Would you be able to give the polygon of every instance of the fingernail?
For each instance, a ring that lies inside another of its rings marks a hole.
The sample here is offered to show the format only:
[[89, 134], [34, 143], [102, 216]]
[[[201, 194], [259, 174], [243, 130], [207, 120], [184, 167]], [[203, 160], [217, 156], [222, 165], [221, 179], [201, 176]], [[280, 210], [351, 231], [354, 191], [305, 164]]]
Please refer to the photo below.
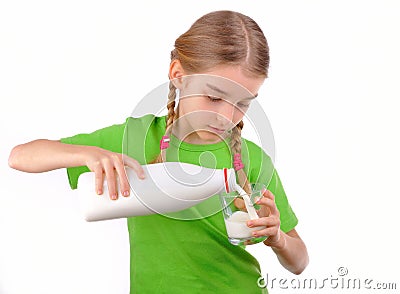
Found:
[[102, 190], [98, 190], [97, 193], [99, 195], [103, 194], [102, 193]]
[[124, 197], [129, 196], [129, 191], [124, 191], [123, 194], [123, 196], [126, 196]]
[[114, 200], [118, 199], [117, 198], [117, 196], [118, 195], [115, 194], [111, 195], [111, 199]]
[[255, 232], [254, 232], [251, 234], [255, 237], [257, 237], [259, 235]]
[[247, 223], [248, 227], [252, 227], [253, 226], [253, 222], [249, 221]]

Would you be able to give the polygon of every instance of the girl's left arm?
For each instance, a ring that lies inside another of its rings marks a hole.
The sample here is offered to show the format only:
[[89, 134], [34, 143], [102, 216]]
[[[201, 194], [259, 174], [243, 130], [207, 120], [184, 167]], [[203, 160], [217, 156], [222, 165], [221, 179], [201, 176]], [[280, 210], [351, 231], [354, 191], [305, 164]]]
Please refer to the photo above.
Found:
[[251, 220], [247, 222], [248, 227], [266, 226], [266, 228], [253, 233], [254, 237], [269, 236], [264, 242], [265, 245], [271, 247], [277, 256], [278, 260], [286, 269], [295, 274], [301, 274], [308, 264], [309, 260], [307, 249], [304, 243], [294, 228], [285, 234], [280, 228], [280, 214], [274, 200], [274, 195], [269, 190], [265, 190], [262, 197], [256, 203], [261, 205], [261, 217], [256, 220]]
[[265, 245], [270, 246], [277, 256], [280, 263], [288, 270], [296, 275], [301, 274], [308, 264], [309, 260], [307, 249], [304, 243], [294, 228], [292, 230], [286, 233], [280, 231], [280, 241], [273, 245], [268, 244], [268, 238], [264, 243]]

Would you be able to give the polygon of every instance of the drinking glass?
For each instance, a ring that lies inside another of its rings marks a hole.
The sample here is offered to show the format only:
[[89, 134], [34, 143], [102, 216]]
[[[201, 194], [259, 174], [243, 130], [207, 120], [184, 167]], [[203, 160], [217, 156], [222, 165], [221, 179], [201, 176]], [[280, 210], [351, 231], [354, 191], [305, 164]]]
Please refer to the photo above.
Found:
[[[227, 233], [229, 242], [234, 245], [242, 245], [253, 244], [261, 242], [265, 240], [267, 236], [255, 237], [251, 234], [255, 231], [261, 230], [265, 228], [265, 226], [259, 226], [251, 228], [247, 226], [247, 222], [250, 218], [247, 212], [241, 210], [236, 207], [235, 202], [236, 199], [243, 201], [242, 197], [235, 191], [228, 193], [224, 192], [219, 194], [219, 198], [222, 206], [222, 211], [224, 218]], [[253, 186], [253, 191], [249, 196], [252, 203], [257, 212], [260, 210], [261, 206], [256, 204], [254, 199], [258, 197], [262, 197], [262, 191], [265, 185], [257, 184]]]

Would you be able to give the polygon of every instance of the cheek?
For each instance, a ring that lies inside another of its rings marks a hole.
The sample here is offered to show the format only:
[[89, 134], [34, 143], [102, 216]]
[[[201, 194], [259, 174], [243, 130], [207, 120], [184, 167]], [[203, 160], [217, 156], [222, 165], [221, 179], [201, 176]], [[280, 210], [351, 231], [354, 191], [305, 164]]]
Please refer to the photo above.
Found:
[[216, 109], [211, 106], [200, 98], [201, 99], [193, 99], [193, 101], [189, 101], [189, 105], [185, 108], [189, 111], [186, 113], [192, 112], [196, 117], [206, 119], [210, 118], [216, 115]]
[[215, 116], [215, 113], [209, 111], [202, 109], [204, 110], [195, 109], [194, 111], [187, 116], [192, 124], [198, 125], [198, 127], [202, 127], [204, 125], [209, 123], [214, 120]]
[[180, 103], [179, 108], [179, 115], [182, 119], [184, 117], [185, 121], [186, 121], [193, 126], [191, 127], [197, 127], [201, 128], [204, 123], [209, 122], [211, 121], [214, 116], [215, 118], [215, 111], [212, 110], [207, 108], [206, 106], [201, 103], [195, 103], [195, 101], [189, 101], [189, 98], [188, 101], [183, 102], [183, 101]]
[[239, 109], [235, 109], [233, 117], [233, 122], [236, 124], [243, 119], [243, 118], [245, 114], [245, 112], [243, 110]]
[[187, 115], [193, 112], [196, 108], [193, 99], [189, 98], [183, 98], [183, 99], [179, 101], [179, 105], [178, 107], [180, 116]]

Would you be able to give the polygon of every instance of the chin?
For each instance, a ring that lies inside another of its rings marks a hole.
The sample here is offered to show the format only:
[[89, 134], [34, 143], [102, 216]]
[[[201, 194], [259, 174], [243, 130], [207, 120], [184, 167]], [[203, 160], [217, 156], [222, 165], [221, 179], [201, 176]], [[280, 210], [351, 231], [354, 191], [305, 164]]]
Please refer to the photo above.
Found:
[[206, 131], [199, 133], [199, 135], [200, 139], [205, 142], [211, 144], [211, 143], [215, 143], [223, 140], [225, 136], [214, 133]]

